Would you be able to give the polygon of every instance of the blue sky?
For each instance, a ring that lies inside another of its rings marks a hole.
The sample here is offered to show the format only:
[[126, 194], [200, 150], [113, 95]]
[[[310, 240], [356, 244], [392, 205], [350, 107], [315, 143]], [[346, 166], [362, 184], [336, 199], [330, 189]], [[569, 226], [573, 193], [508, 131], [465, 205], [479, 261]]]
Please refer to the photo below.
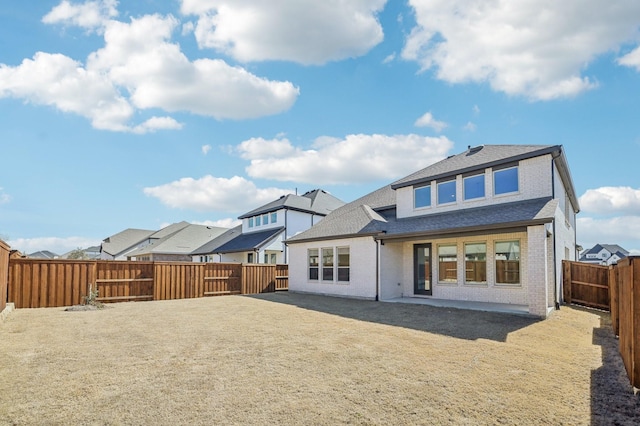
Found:
[[6, 0], [0, 10], [0, 238], [21, 251], [49, 250], [60, 253], [94, 244], [127, 228], [157, 229], [176, 221], [231, 226], [239, 215], [286, 193], [322, 188], [347, 202], [448, 156], [480, 144], [563, 144], [581, 205], [577, 242], [587, 248], [596, 243], [616, 243], [640, 255], [640, 3], [634, 0], [509, 1], [457, 0], [366, 1], [312, 0], [37, 1]]

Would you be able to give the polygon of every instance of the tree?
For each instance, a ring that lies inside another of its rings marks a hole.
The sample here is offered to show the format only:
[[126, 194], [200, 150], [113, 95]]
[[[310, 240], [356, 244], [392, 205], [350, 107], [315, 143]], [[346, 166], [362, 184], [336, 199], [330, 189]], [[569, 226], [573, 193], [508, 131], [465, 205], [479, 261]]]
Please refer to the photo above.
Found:
[[66, 257], [69, 259], [80, 260], [84, 260], [88, 259], [88, 257], [84, 250], [79, 247], [78, 248], [70, 252], [68, 256]]

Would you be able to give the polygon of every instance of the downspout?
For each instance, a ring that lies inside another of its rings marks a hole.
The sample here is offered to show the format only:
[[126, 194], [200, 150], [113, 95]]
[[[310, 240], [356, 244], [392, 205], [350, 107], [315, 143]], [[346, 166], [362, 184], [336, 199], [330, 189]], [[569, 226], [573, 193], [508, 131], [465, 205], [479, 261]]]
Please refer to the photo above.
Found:
[[374, 240], [376, 244], [376, 290], [375, 301], [379, 301], [379, 297], [380, 275], [379, 257], [380, 251], [380, 240], [379, 240], [374, 237], [372, 237]]
[[[288, 228], [287, 224], [288, 220], [288, 209], [284, 208], [285, 214], [285, 219], [284, 223], [285, 229], [285, 233], [284, 240], [286, 241], [288, 238]], [[288, 247], [285, 243], [284, 248], [284, 264], [288, 264], [287, 256], [288, 252]]]
[[[552, 223], [553, 237], [553, 266], [554, 288], [554, 297], [555, 309], [558, 310], [560, 309], [560, 303], [558, 291], [557, 268], [557, 254], [556, 243], [557, 239], [556, 230], [556, 224], [555, 215]], [[560, 156], [560, 152], [556, 155], [552, 154], [551, 170], [552, 184], [552, 199], [555, 199], [555, 168], [554, 170], [555, 159]]]

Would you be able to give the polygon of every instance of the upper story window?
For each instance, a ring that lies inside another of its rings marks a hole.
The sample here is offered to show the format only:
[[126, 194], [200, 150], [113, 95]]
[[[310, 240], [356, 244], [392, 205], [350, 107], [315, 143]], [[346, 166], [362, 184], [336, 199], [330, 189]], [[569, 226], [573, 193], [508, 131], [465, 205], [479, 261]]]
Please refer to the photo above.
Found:
[[456, 182], [457, 181], [453, 180], [445, 182], [439, 183], [438, 182], [437, 187], [438, 204], [443, 204], [452, 203], [456, 201]]
[[518, 166], [508, 168], [494, 171], [494, 194], [496, 195], [510, 193], [514, 192], [518, 192], [519, 188], [518, 181]]
[[253, 217], [252, 217], [248, 219], [248, 224], [249, 228], [252, 228], [254, 225], [254, 221]]
[[269, 216], [268, 214], [264, 214], [262, 217], [263, 226], [264, 225], [265, 225], [269, 223]]
[[260, 226], [261, 224], [261, 216], [256, 216], [255, 219], [255, 224], [256, 226]]
[[271, 219], [271, 223], [276, 223], [277, 221], [277, 212], [272, 212], [270, 215]]
[[468, 200], [485, 197], [485, 174], [479, 174], [472, 176], [466, 177], [463, 179], [464, 195], [464, 199]]
[[414, 189], [414, 208], [430, 207], [431, 203], [431, 185], [419, 187]]

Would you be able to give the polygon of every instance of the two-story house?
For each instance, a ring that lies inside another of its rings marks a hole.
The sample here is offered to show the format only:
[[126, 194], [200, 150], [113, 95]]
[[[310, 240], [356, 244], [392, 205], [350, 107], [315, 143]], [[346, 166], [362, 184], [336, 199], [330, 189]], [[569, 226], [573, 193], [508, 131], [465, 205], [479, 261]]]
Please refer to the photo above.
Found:
[[582, 262], [600, 265], [610, 265], [617, 264], [619, 260], [623, 259], [629, 255], [628, 251], [616, 244], [597, 244], [590, 249], [583, 251], [578, 261]]
[[238, 218], [242, 221], [241, 228], [232, 230], [237, 235], [217, 247], [207, 246], [193, 253], [195, 261], [234, 262], [284, 264], [288, 263], [288, 250], [284, 243], [286, 239], [308, 229], [316, 224], [336, 208], [345, 205], [343, 201], [320, 189], [315, 189], [302, 195], [292, 194], [284, 195], [273, 201], [244, 214]]
[[397, 300], [423, 298], [446, 300], [485, 302], [511, 306], [535, 316], [544, 317], [561, 302], [561, 260], [566, 259], [576, 260], [576, 216], [579, 206], [562, 146], [486, 145], [472, 148], [423, 169], [335, 210], [316, 226], [286, 240], [290, 251], [289, 290], [293, 291], [381, 300]]

